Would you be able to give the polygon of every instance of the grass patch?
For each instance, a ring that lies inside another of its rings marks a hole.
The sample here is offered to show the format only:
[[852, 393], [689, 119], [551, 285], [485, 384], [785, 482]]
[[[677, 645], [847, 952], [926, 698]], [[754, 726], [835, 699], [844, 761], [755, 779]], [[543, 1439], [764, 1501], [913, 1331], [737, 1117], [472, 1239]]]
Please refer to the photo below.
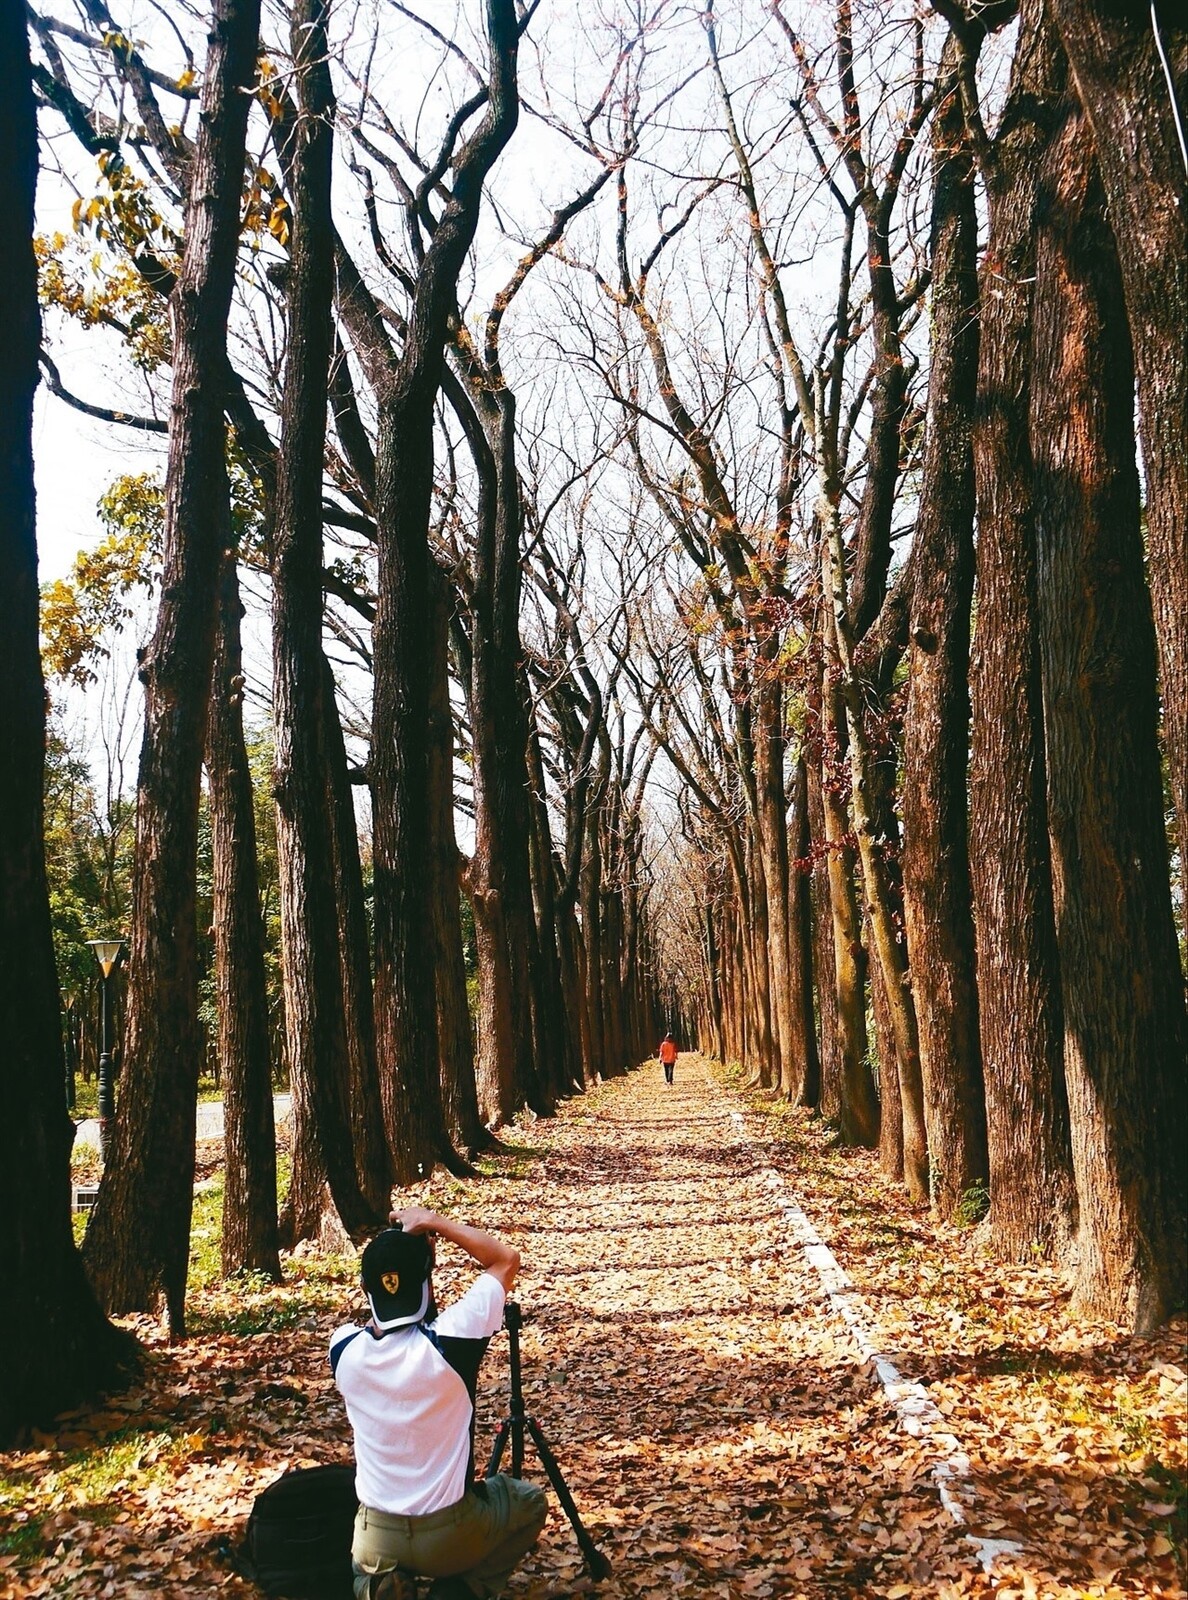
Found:
[[168, 1430], [121, 1429], [86, 1448], [70, 1451], [59, 1466], [48, 1471], [14, 1470], [0, 1476], [0, 1555], [32, 1559], [44, 1549], [43, 1521], [48, 1511], [68, 1509], [96, 1524], [113, 1521], [119, 1506], [118, 1497], [145, 1489], [152, 1481], [168, 1479], [168, 1463], [183, 1447]]

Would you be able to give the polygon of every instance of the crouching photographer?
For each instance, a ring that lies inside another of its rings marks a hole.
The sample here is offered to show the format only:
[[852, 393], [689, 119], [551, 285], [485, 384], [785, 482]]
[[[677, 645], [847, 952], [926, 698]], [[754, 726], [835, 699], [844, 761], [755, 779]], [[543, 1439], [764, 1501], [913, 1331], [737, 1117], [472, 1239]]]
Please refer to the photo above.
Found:
[[[417, 1575], [433, 1579], [426, 1600], [466, 1600], [499, 1595], [515, 1565], [535, 1543], [546, 1519], [546, 1498], [541, 1489], [502, 1473], [476, 1482], [473, 1455], [474, 1403], [479, 1366], [491, 1337], [501, 1327], [505, 1302], [521, 1263], [517, 1250], [491, 1235], [416, 1206], [391, 1214], [393, 1226], [368, 1243], [361, 1260], [362, 1283], [372, 1312], [367, 1325], [340, 1327], [330, 1341], [330, 1361], [354, 1434], [358, 1507], [352, 1546], [356, 1600], [415, 1600]], [[460, 1246], [483, 1270], [461, 1299], [437, 1313], [433, 1297], [434, 1245], [438, 1238]]]

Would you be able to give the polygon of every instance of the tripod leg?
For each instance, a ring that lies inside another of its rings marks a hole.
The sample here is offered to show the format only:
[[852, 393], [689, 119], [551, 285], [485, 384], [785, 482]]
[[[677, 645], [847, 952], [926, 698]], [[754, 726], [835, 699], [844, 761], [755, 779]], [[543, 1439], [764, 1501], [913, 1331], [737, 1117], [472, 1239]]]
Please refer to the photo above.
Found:
[[511, 1429], [511, 1417], [503, 1421], [496, 1439], [485, 1475], [488, 1478], [494, 1476], [498, 1470]]
[[591, 1577], [597, 1579], [605, 1578], [610, 1574], [611, 1566], [607, 1557], [599, 1551], [583, 1524], [560, 1468], [536, 1421], [530, 1416], [525, 1418], [525, 1423], [537, 1450], [547, 1475], [572, 1526]]

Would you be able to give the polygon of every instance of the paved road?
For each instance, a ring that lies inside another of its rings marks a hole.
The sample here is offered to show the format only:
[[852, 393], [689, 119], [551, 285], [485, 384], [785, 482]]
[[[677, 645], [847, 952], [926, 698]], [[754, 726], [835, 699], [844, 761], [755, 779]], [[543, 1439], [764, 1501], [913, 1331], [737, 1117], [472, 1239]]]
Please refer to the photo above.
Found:
[[[197, 1140], [208, 1140], [221, 1138], [223, 1134], [224, 1114], [223, 1101], [218, 1100], [199, 1103], [197, 1109]], [[97, 1148], [99, 1141], [99, 1125], [97, 1119], [89, 1118], [76, 1123], [75, 1145], [89, 1144]], [[291, 1106], [291, 1094], [274, 1095], [274, 1115], [278, 1126], [288, 1118]]]

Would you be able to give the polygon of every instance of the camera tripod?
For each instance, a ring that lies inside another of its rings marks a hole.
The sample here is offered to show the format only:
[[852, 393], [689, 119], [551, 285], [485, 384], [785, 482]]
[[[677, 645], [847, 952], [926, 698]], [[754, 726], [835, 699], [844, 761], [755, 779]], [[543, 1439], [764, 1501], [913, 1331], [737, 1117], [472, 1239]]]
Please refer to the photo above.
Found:
[[536, 1420], [526, 1413], [522, 1390], [519, 1342], [519, 1332], [522, 1322], [521, 1308], [516, 1301], [507, 1301], [503, 1320], [509, 1336], [510, 1412], [499, 1428], [486, 1474], [489, 1478], [497, 1472], [509, 1439], [511, 1444], [511, 1476], [522, 1476], [525, 1428], [530, 1435], [552, 1487], [572, 1526], [590, 1576], [595, 1579], [605, 1578], [611, 1571], [610, 1561], [596, 1546], [581, 1521], [577, 1508], [556, 1460]]

